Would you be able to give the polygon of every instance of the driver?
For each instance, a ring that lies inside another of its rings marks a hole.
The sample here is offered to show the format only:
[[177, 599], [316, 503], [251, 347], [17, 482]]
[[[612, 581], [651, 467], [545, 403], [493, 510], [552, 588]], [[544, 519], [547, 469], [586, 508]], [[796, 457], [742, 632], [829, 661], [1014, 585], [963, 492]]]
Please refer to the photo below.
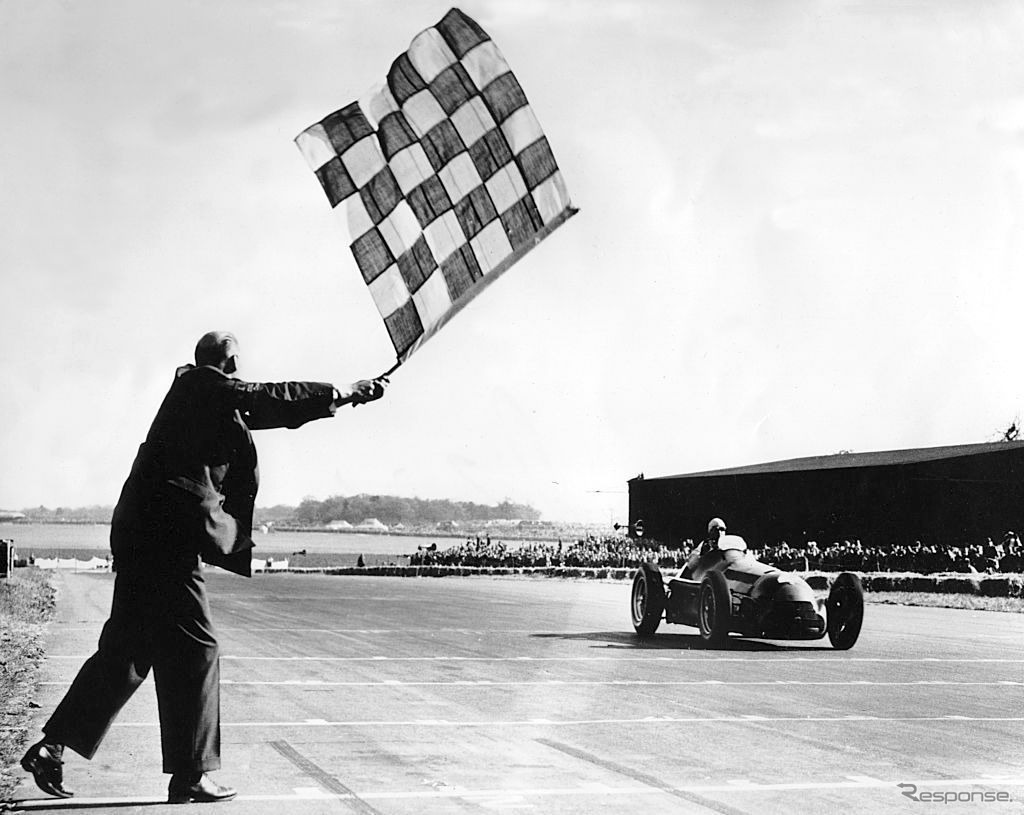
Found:
[[715, 517], [709, 522], [707, 530], [707, 537], [702, 543], [699, 552], [700, 556], [712, 552], [717, 551], [719, 539], [726, 534], [727, 529], [725, 523], [722, 519]]
[[720, 537], [726, 533], [726, 523], [721, 519], [716, 517], [711, 519], [708, 525], [706, 538], [692, 552], [683, 571], [683, 576], [689, 576], [693, 573], [702, 557], [718, 550], [718, 544]]

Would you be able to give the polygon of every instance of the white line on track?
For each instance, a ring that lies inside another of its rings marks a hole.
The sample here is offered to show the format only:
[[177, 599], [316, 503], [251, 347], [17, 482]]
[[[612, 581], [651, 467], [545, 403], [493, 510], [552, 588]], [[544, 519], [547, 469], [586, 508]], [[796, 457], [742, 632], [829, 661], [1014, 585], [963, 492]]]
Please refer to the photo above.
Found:
[[[1017, 687], [1024, 686], [1024, 681], [1001, 680], [997, 681], [864, 681], [796, 681], [788, 680], [736, 682], [718, 680], [688, 681], [608, 680], [552, 680], [530, 681], [460, 680], [434, 682], [430, 681], [407, 681], [390, 679], [381, 681], [348, 681], [296, 680], [274, 681], [221, 680], [221, 685], [247, 685], [272, 686], [283, 685], [341, 687], [380, 686], [449, 686], [468, 687], [541, 686], [546, 687], [569, 686], [901, 686], [972, 686]], [[41, 684], [68, 684], [54, 682]]]
[[588, 633], [588, 629], [550, 631], [533, 628], [526, 629], [496, 628], [438, 627], [429, 626], [410, 627], [398, 629], [384, 628], [375, 629], [371, 628], [295, 628], [253, 627], [245, 626], [229, 627], [217, 626], [216, 631], [261, 633], [268, 632], [306, 632], [356, 634], [396, 634], [400, 635], [430, 633], [486, 634], [520, 634], [546, 636], [556, 636]]
[[[400, 635], [430, 633], [492, 634], [519, 634], [549, 636], [580, 634], [588, 633], [588, 629], [550, 631], [533, 628], [523, 629], [501, 628], [475, 628], [438, 626], [404, 627], [400, 629], [384, 628], [343, 628], [299, 627], [222, 626], [217, 624], [216, 632], [249, 633], [262, 633], [273, 632], [361, 634], [396, 634]], [[104, 621], [97, 620], [89, 623], [82, 622], [70, 623], [55, 622], [51, 624], [62, 631], [92, 631], [103, 628]]]
[[[780, 687], [792, 686], [867, 687], [873, 686], [886, 687], [974, 686], [1014, 688], [1024, 686], [1024, 680], [964, 681], [929, 680], [913, 681], [870, 681], [866, 680], [830, 681], [777, 680], [767, 681], [733, 681], [711, 680], [674, 681], [626, 680], [551, 680], [529, 681], [463, 680], [437, 681], [408, 681], [392, 679], [368, 681], [286, 680], [277, 681], [263, 680], [237, 680], [225, 679], [220, 681], [220, 685], [249, 686], [315, 687], [471, 687], [508, 687], [531, 686], [551, 687], [602, 686], [757, 686]], [[68, 686], [70, 681], [46, 681], [38, 683], [43, 686]]]
[[[590, 629], [564, 630], [549, 630], [533, 628], [519, 629], [499, 627], [495, 628], [435, 626], [403, 627], [398, 629], [390, 628], [341, 628], [319, 627], [227, 626], [217, 625], [215, 629], [219, 632], [246, 633], [264, 633], [271, 632], [363, 634], [392, 634], [403, 635], [425, 633], [451, 633], [491, 635], [518, 634], [541, 636], [554, 636], [592, 633]], [[57, 621], [50, 624], [62, 631], [92, 631], [103, 628], [104, 620], [96, 620], [92, 622], [64, 623]], [[974, 638], [1009, 640], [1019, 639], [1019, 632], [1002, 632], [1000, 633], [982, 633], [972, 634]]]
[[[881, 723], [904, 722], [937, 723], [992, 722], [1024, 722], [1024, 716], [967, 716], [951, 714], [942, 716], [881, 716], [859, 715], [831, 716], [714, 716], [696, 717], [674, 716], [651, 716], [640, 718], [621, 718], [556, 720], [544, 719], [457, 721], [441, 719], [381, 720], [347, 720], [331, 721], [320, 719], [297, 721], [262, 721], [240, 722], [222, 721], [221, 727], [260, 727], [271, 728], [294, 727], [394, 727], [479, 728], [488, 727], [613, 725], [626, 724], [633, 726], [646, 725], [720, 723], [748, 723], [753, 719], [764, 722], [819, 723]], [[111, 726], [129, 728], [158, 727], [160, 722], [116, 722]], [[0, 727], [0, 731], [11, 729]]]
[[[549, 656], [543, 657], [519, 656], [448, 656], [442, 655], [422, 656], [251, 656], [221, 654], [221, 660], [240, 661], [319, 662], [353, 662], [382, 661], [407, 662], [670, 662], [674, 663], [695, 662], [709, 663], [714, 662], [812, 663], [819, 664], [834, 662], [842, 664], [861, 663], [986, 664], [1024, 664], [1024, 658], [883, 658], [832, 656], [821, 654], [811, 657], [727, 657], [721, 656], [677, 657], [663, 656], [625, 657], [614, 656], [574, 657]], [[86, 660], [93, 654], [48, 655], [47, 659]]]
[[[461, 788], [400, 791], [396, 790], [360, 792], [348, 795], [305, 788], [286, 794], [239, 795], [235, 800], [241, 802], [292, 802], [333, 800], [344, 801], [360, 800], [365, 801], [412, 800], [426, 803], [433, 800], [456, 799], [479, 803], [486, 799], [515, 797], [520, 799], [570, 797], [661, 795], [668, 793], [685, 793], [698, 794], [801, 793], [809, 791], [847, 791], [860, 792], [891, 789], [894, 795], [900, 792], [897, 783], [910, 783], [919, 787], [957, 787], [976, 786], [1000, 790], [1010, 787], [1024, 786], [1024, 777], [989, 777], [954, 779], [911, 779], [887, 780], [859, 777], [855, 779], [829, 781], [766, 783], [728, 781], [720, 784], [684, 785], [660, 788], [646, 785], [612, 786], [606, 784], [556, 788], [483, 789], [476, 790]], [[13, 802], [12, 811], [52, 810], [152, 804], [163, 804], [164, 798], [135, 796], [131, 797], [77, 798], [64, 800], [48, 798]]]

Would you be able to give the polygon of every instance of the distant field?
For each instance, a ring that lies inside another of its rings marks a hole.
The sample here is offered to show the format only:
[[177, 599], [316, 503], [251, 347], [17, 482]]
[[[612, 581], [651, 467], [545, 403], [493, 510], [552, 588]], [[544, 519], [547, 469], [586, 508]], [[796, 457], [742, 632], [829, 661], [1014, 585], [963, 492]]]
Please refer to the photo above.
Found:
[[[355, 562], [355, 556], [406, 555], [416, 552], [418, 546], [427, 546], [434, 544], [443, 549], [456, 543], [459, 539], [339, 532], [276, 532], [255, 535], [256, 557], [273, 556], [276, 560], [305, 549], [306, 557], [352, 555], [352, 560], [296, 564], [314, 566], [345, 565]], [[79, 557], [104, 556], [109, 550], [109, 525], [73, 524], [0, 524], [0, 538], [14, 539], [17, 556], [26, 557], [31, 554], [43, 557]]]

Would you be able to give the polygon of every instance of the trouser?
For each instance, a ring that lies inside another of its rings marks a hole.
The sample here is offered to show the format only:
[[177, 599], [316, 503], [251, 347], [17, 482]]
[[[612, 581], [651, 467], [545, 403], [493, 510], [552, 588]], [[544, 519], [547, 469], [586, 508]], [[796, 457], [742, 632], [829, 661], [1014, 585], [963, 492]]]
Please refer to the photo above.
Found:
[[218, 651], [199, 558], [184, 565], [125, 563], [115, 561], [116, 573], [111, 614], [101, 633], [97, 651], [85, 663], [43, 730], [49, 740], [63, 744], [91, 760], [119, 711], [153, 669], [159, 712], [164, 773], [201, 772], [220, 768], [219, 664]]

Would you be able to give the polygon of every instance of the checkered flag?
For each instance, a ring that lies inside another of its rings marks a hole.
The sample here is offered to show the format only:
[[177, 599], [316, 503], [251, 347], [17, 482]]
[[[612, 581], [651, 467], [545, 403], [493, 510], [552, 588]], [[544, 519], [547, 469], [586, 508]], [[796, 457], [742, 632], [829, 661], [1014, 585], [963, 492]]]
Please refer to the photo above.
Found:
[[295, 142], [320, 181], [333, 209], [345, 218], [352, 239], [351, 250], [384, 321], [401, 364], [474, 297], [575, 212], [547, 140], [519, 84], [495, 44], [473, 19], [452, 8], [439, 23], [415, 36], [409, 49], [392, 63], [386, 83], [302, 132]]

